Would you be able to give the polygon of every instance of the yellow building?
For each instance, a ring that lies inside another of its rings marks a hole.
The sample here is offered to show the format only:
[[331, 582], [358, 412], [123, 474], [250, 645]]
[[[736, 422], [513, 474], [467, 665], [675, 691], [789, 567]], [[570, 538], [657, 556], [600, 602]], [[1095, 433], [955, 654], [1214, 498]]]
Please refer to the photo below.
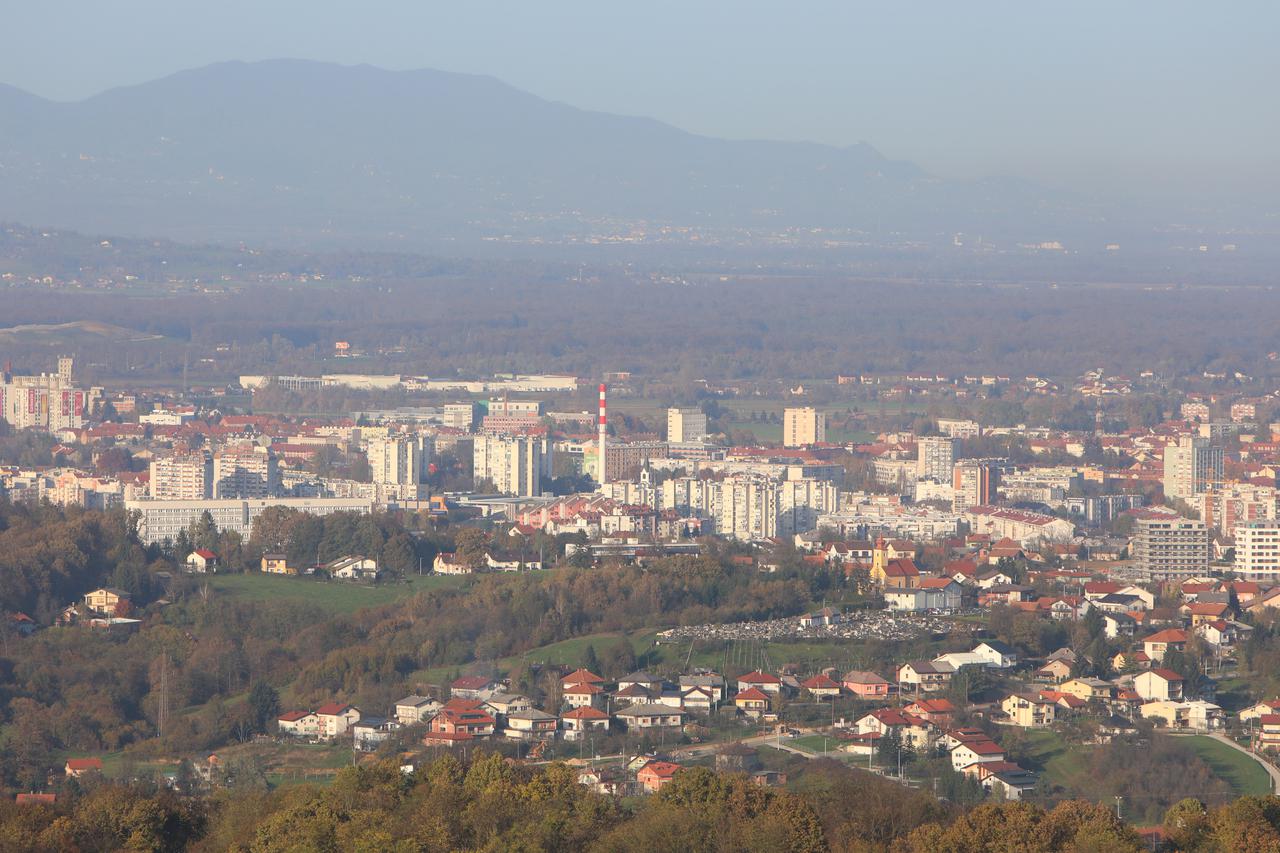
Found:
[[286, 555], [282, 554], [269, 553], [263, 555], [261, 561], [261, 571], [265, 573], [270, 573], [286, 575], [298, 575], [297, 568], [289, 566]]
[[823, 442], [826, 438], [826, 414], [818, 411], [813, 407], [803, 407], [791, 408], [784, 408], [783, 443], [785, 447], [796, 448]]

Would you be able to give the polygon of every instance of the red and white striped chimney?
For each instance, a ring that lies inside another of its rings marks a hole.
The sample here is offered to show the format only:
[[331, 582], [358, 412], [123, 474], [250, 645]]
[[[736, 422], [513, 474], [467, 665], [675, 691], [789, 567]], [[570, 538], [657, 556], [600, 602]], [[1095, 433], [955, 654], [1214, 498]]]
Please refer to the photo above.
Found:
[[598, 479], [601, 486], [607, 483], [607, 458], [606, 454], [607, 434], [606, 385], [602, 382], [599, 386], [598, 446]]

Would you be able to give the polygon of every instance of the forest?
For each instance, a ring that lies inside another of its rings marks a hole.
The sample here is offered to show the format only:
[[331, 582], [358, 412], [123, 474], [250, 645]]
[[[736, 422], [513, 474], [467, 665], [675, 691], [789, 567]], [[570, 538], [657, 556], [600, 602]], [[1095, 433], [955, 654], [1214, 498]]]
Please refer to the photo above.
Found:
[[[964, 809], [831, 761], [813, 761], [786, 790], [761, 787], [745, 777], [697, 767], [683, 769], [655, 795], [639, 800], [619, 800], [597, 794], [577, 782], [575, 770], [563, 764], [515, 765], [495, 753], [478, 753], [465, 762], [448, 753], [405, 773], [392, 762], [343, 769], [327, 787], [302, 785], [267, 793], [232, 789], [208, 798], [173, 790], [96, 781], [70, 785], [55, 804], [0, 804], [0, 850], [289, 851], [607, 851], [619, 853], [717, 853], [735, 851], [970, 853], [993, 851], [1129, 853], [1148, 849], [1146, 838], [1103, 805], [1068, 800], [1050, 810], [1021, 802], [991, 803]], [[1186, 853], [1280, 852], [1280, 797], [1246, 797], [1211, 809], [1195, 799], [1179, 801], [1165, 813], [1161, 830], [1170, 850]]]

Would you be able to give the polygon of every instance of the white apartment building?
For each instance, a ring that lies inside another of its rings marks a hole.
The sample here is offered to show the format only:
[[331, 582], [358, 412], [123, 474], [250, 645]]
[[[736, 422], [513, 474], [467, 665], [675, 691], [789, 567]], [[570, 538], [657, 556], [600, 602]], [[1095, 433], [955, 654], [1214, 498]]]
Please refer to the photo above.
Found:
[[416, 436], [395, 435], [371, 439], [367, 442], [366, 451], [371, 473], [372, 482], [378, 484], [405, 486], [419, 484], [423, 467], [421, 444]]
[[1131, 554], [1136, 572], [1141, 579], [1149, 581], [1178, 581], [1207, 574], [1209, 559], [1209, 536], [1207, 527], [1202, 521], [1170, 516], [1159, 518], [1140, 518], [1135, 525], [1131, 548]]
[[144, 543], [149, 544], [175, 540], [179, 532], [186, 529], [205, 512], [209, 513], [219, 531], [228, 530], [237, 532], [246, 540], [250, 538], [253, 520], [268, 507], [279, 506], [314, 515], [322, 516], [337, 512], [371, 513], [374, 503], [371, 498], [276, 498], [257, 500], [125, 500], [126, 511], [139, 513], [139, 536]]
[[818, 411], [813, 407], [784, 408], [783, 427], [783, 447], [796, 448], [823, 442], [826, 438], [826, 414]]
[[58, 373], [22, 376], [0, 373], [0, 419], [17, 429], [31, 428], [52, 432], [83, 427], [102, 395], [102, 388], [77, 389], [73, 381], [73, 359], [61, 356], [58, 360]]
[[1223, 449], [1212, 445], [1209, 439], [1198, 436], [1181, 436], [1176, 445], [1170, 445], [1165, 448], [1163, 460], [1163, 489], [1166, 498], [1191, 499], [1194, 495], [1208, 490], [1221, 482], [1223, 478]]
[[1271, 582], [1280, 581], [1280, 520], [1250, 522], [1233, 528], [1236, 543], [1234, 572], [1244, 581]]
[[499, 493], [530, 497], [541, 494], [542, 477], [551, 475], [552, 453], [548, 440], [544, 437], [532, 436], [513, 437], [489, 435], [476, 436], [473, 451], [473, 474], [475, 481], [490, 480]]
[[936, 422], [939, 431], [944, 435], [954, 438], [975, 438], [981, 436], [981, 428], [978, 422], [970, 420], [938, 418]]
[[214, 454], [213, 475], [214, 481], [213, 496], [218, 499], [263, 499], [279, 494], [279, 483], [278, 464], [274, 455], [268, 448], [255, 445], [240, 445], [226, 447]]
[[707, 436], [707, 416], [698, 408], [668, 408], [667, 413], [667, 441], [676, 443], [695, 442], [703, 441]]
[[917, 480], [935, 480], [941, 483], [949, 483], [952, 479], [954, 461], [955, 439], [948, 436], [924, 436], [917, 439], [917, 454], [915, 475]]
[[199, 500], [213, 497], [214, 469], [212, 457], [206, 450], [152, 458], [150, 469], [148, 491], [153, 500]]

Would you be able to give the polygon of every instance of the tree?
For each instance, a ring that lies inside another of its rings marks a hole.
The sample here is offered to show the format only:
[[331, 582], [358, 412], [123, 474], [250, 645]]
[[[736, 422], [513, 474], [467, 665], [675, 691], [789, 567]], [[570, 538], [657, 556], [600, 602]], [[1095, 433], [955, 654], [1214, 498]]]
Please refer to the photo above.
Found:
[[270, 685], [262, 680], [254, 683], [249, 693], [248, 703], [252, 711], [252, 718], [256, 731], [267, 732], [270, 725], [280, 713], [280, 704], [278, 692]]
[[[193, 549], [205, 549], [212, 550], [217, 546], [218, 530], [210, 512], [206, 511], [190, 523], [188, 531], [188, 538]], [[186, 555], [178, 555], [182, 558]]]

